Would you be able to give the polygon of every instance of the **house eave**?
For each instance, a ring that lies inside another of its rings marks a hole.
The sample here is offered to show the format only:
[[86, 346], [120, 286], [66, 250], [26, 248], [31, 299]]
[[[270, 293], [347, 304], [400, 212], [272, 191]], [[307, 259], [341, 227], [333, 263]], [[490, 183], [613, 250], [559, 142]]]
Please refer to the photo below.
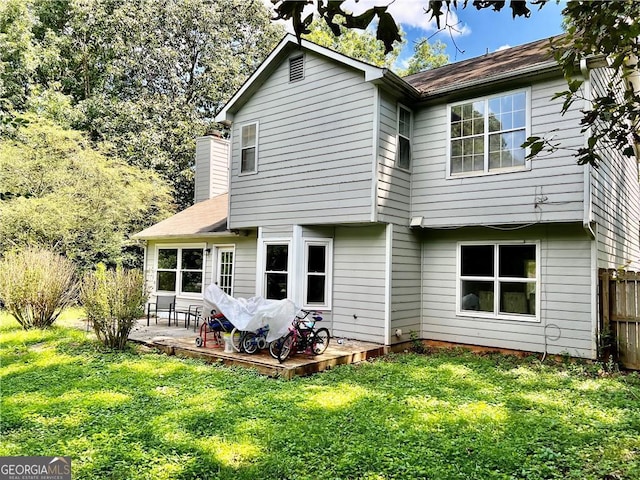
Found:
[[399, 90], [405, 95], [409, 97], [414, 100], [420, 100], [421, 94], [418, 90], [389, 69], [383, 69], [383, 73], [380, 77], [375, 79], [369, 80], [365, 77], [366, 81], [382, 82], [386, 84], [391, 86], [395, 90]]
[[174, 240], [191, 240], [207, 238], [234, 237], [240, 236], [240, 232], [236, 231], [225, 231], [221, 232], [210, 232], [187, 234], [178, 234], [156, 235], [133, 235], [131, 238], [135, 240], [155, 241]]

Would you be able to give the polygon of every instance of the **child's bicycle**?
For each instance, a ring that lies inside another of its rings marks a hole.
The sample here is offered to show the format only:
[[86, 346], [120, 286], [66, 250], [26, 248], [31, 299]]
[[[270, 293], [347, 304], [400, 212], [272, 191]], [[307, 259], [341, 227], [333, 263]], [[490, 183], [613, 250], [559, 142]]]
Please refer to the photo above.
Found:
[[[315, 323], [322, 320], [319, 312], [302, 310], [303, 315], [298, 314], [294, 320], [288, 334], [281, 339], [274, 341], [270, 346], [270, 352], [273, 357], [276, 352], [280, 363], [284, 362], [290, 355], [292, 351], [299, 353], [305, 352], [314, 355], [319, 355], [325, 352], [328, 346], [330, 339], [330, 334], [328, 328], [324, 328], [315, 329]], [[311, 319], [307, 320], [308, 315], [311, 315]], [[272, 352], [272, 345], [274, 350], [280, 351]]]
[[239, 343], [240, 345], [239, 350], [251, 354], [255, 353], [257, 350], [266, 348], [268, 345], [266, 338], [270, 327], [267, 325], [260, 328], [255, 332], [249, 331], [242, 332]]

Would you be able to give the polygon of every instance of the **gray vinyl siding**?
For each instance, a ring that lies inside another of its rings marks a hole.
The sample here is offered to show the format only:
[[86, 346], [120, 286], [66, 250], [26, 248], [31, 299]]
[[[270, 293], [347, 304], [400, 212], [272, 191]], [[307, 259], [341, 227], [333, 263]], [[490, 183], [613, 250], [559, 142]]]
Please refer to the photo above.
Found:
[[[627, 158], [620, 152], [610, 148], [605, 148], [600, 152], [603, 157], [600, 167], [591, 169], [593, 212], [593, 220], [597, 223], [598, 243], [598, 266], [602, 268], [617, 268], [622, 266], [637, 271], [640, 267], [639, 229], [640, 225], [640, 194], [638, 180], [638, 166], [636, 158]], [[606, 95], [607, 69], [602, 68], [591, 71], [592, 88], [594, 95]]]
[[[580, 109], [583, 105], [579, 102], [564, 116], [560, 116], [561, 100], [551, 101], [552, 96], [567, 87], [562, 79], [557, 79], [531, 85], [531, 135], [543, 136], [554, 130], [554, 141], [561, 143], [562, 149], [532, 160], [531, 170], [461, 178], [447, 178], [447, 104], [426, 107], [414, 113], [415, 121], [413, 143], [412, 204], [412, 216], [424, 216], [423, 226], [432, 227], [499, 224], [582, 221], [584, 210], [584, 167], [578, 165], [568, 149], [575, 149], [583, 145], [584, 137], [580, 132]], [[542, 203], [536, 200], [545, 199]]]
[[[288, 63], [286, 59], [233, 117], [230, 212], [230, 228], [292, 224], [340, 223], [369, 221], [372, 213], [373, 117], [375, 87], [364, 81], [363, 74], [310, 52], [305, 52], [305, 80], [289, 83], [288, 78]], [[240, 134], [242, 125], [250, 122], [258, 122], [258, 147], [257, 174], [240, 174]]]
[[386, 234], [384, 225], [371, 225], [373, 226], [343, 227], [335, 227], [333, 278], [333, 336], [349, 338], [380, 343], [385, 343], [385, 294]]
[[[146, 250], [145, 279], [152, 301], [155, 295], [155, 279], [157, 266], [156, 261], [157, 248], [162, 246], [188, 248], [192, 245], [205, 248], [211, 248], [211, 253], [205, 256], [204, 282], [204, 288], [216, 280], [213, 277], [217, 262], [216, 246], [235, 246], [234, 261], [234, 276], [233, 281], [235, 297], [251, 297], [255, 295], [256, 262], [256, 237], [240, 237], [232, 236], [228, 238], [204, 239], [194, 239], [187, 241], [148, 241]], [[200, 304], [202, 300], [202, 295], [179, 296], [176, 301], [178, 308], [187, 308], [192, 304]]]
[[[592, 304], [592, 251], [593, 243], [578, 225], [559, 224], [533, 227], [511, 232], [504, 232], [476, 229], [465, 229], [444, 232], [430, 231], [425, 238], [423, 258], [423, 324], [422, 335], [425, 339], [536, 352], [547, 352], [551, 354], [567, 354], [578, 357], [595, 358], [594, 308]], [[456, 316], [456, 289], [457, 247], [459, 241], [540, 241], [540, 322], [531, 322]]]
[[195, 203], [199, 202], [227, 192], [228, 190], [228, 164], [229, 142], [226, 140], [209, 136], [196, 138], [195, 171]]
[[234, 297], [239, 298], [249, 298], [255, 296], [256, 288], [256, 263], [257, 241], [255, 237], [242, 237], [235, 239], [234, 272]]
[[[391, 326], [390, 330], [392, 343], [400, 342], [409, 340], [412, 332], [420, 335], [421, 309], [421, 240], [415, 232], [406, 227], [394, 226], [393, 231], [391, 303]], [[402, 329], [402, 334], [399, 339], [395, 334], [396, 329]]]
[[411, 177], [409, 172], [396, 167], [397, 137], [397, 101], [387, 93], [381, 90], [379, 100], [379, 127], [378, 150], [377, 179], [377, 204], [379, 221], [405, 225], [409, 224], [411, 185]]

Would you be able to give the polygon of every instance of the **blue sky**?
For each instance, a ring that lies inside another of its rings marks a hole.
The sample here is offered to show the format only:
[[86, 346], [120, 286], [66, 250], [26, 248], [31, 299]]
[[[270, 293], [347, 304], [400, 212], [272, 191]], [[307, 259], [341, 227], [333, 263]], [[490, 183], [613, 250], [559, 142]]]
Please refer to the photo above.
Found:
[[399, 15], [401, 24], [407, 35], [408, 42], [399, 60], [401, 63], [413, 53], [413, 41], [426, 36], [432, 43], [439, 40], [447, 45], [446, 51], [453, 62], [475, 57], [507, 47], [519, 45], [562, 33], [562, 20], [561, 11], [564, 3], [548, 2], [540, 11], [536, 5], [528, 5], [533, 14], [528, 19], [519, 17], [513, 18], [508, 4], [499, 12], [485, 9], [478, 11], [472, 5], [456, 11], [458, 24], [455, 32], [443, 31], [435, 33], [436, 25], [427, 22], [428, 16], [422, 13], [422, 7], [411, 12], [406, 9], [416, 2], [421, 7], [427, 2], [407, 0], [397, 0], [389, 7], [392, 15], [395, 5], [404, 6], [403, 13]]
[[[499, 13], [487, 9], [478, 11], [471, 4], [465, 9], [460, 8], [451, 14], [451, 24], [457, 24], [456, 32], [443, 31], [435, 33], [437, 29], [435, 21], [428, 22], [429, 17], [424, 12], [429, 0], [346, 0], [342, 7], [357, 14], [373, 6], [388, 5], [388, 10], [401, 25], [406, 34], [407, 42], [398, 60], [398, 67], [402, 68], [413, 52], [414, 42], [418, 39], [427, 37], [431, 43], [439, 40], [447, 45], [446, 53], [448, 53], [451, 63], [475, 57], [510, 46], [515, 46], [556, 35], [562, 32], [561, 21], [561, 11], [566, 1], [562, 0], [559, 5], [555, 0], [550, 0], [540, 11], [536, 5], [528, 5], [532, 13], [531, 18], [513, 18], [508, 3]], [[268, 6], [272, 5], [270, 0], [262, 0]], [[291, 30], [290, 25], [286, 27]]]

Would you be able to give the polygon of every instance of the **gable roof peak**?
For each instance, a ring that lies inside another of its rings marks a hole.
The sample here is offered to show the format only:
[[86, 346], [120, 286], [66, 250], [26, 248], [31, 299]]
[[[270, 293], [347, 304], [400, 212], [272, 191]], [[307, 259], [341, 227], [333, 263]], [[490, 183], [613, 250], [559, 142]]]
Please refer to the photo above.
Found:
[[417, 97], [417, 91], [395, 74], [385, 67], [379, 67], [346, 55], [304, 39], [299, 40], [292, 34], [286, 34], [278, 44], [254, 72], [237, 91], [218, 114], [215, 119], [218, 122], [229, 124], [233, 121], [233, 114], [239, 109], [246, 99], [251, 96], [283, 60], [294, 50], [307, 50], [340, 63], [363, 73], [365, 82], [371, 82], [386, 79], [400, 88], [408, 91]]

